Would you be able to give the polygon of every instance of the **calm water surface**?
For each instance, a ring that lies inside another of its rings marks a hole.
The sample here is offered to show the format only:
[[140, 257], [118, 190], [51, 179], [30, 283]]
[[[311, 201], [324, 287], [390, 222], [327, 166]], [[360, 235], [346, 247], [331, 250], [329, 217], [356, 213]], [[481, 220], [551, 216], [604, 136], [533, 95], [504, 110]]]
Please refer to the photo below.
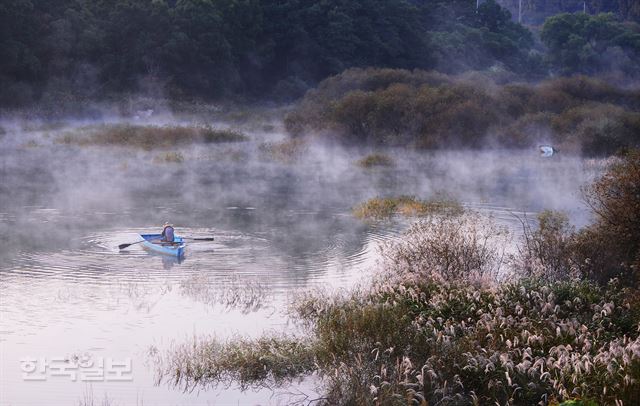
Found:
[[[425, 198], [445, 195], [517, 229], [514, 214], [533, 213], [544, 208], [567, 210], [578, 225], [589, 220], [579, 198], [579, 187], [598, 173], [602, 163], [561, 156], [543, 160], [533, 151], [419, 153], [402, 150], [387, 151], [396, 161], [395, 167], [364, 170], [354, 163], [368, 152], [310, 143], [295, 160], [274, 159], [261, 144], [282, 140], [282, 135], [251, 132], [251, 140], [246, 143], [193, 146], [177, 149], [186, 159], [181, 163], [162, 163], [160, 153], [109, 147], [82, 147], [60, 144], [55, 141], [69, 127], [54, 131], [25, 130], [16, 123], [0, 140], [0, 231], [5, 238], [0, 250], [0, 405], [74, 405], [91, 396], [98, 405], [107, 396], [112, 405], [199, 405], [284, 404], [302, 397], [291, 393], [314, 395], [314, 383], [311, 379], [279, 391], [240, 391], [232, 387], [185, 393], [162, 384], [154, 386], [154, 371], [148, 356], [151, 346], [161, 349], [201, 336], [257, 336], [265, 332], [281, 332], [296, 329], [283, 312], [286, 304], [297, 291], [319, 288], [340, 289], [366, 279], [375, 266], [378, 244], [401, 234], [409, 222], [401, 221], [367, 224], [353, 218], [350, 208], [370, 197], [407, 194]], [[159, 232], [159, 226], [166, 220], [173, 222], [179, 235], [194, 237], [216, 237], [214, 242], [191, 243], [183, 260], [149, 254], [136, 245], [120, 252], [116, 245], [139, 240], [138, 233]], [[92, 382], [59, 369], [61, 360], [79, 357], [132, 362], [123, 382], [106, 378]], [[28, 358], [51, 363], [44, 374], [27, 374], [42, 380], [24, 380], [21, 362]]]

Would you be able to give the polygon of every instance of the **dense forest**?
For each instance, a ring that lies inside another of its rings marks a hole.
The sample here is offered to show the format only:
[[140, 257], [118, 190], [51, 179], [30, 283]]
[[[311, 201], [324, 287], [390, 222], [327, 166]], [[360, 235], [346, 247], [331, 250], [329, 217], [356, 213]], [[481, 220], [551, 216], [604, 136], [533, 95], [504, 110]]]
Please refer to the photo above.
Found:
[[[580, 73], [609, 75], [620, 78], [636, 77], [640, 72], [640, 28], [638, 24], [640, 1], [523, 1], [524, 12], [539, 25], [526, 27], [517, 22], [517, 17], [493, 0], [482, 1], [477, 9], [475, 0], [135, 0], [10, 0], [0, 5], [0, 107], [27, 107], [36, 102], [60, 105], [70, 101], [99, 100], [125, 93], [144, 93], [174, 99], [218, 100], [225, 98], [288, 100], [296, 98], [325, 78], [353, 67], [380, 67], [434, 70], [449, 74], [472, 70], [500, 69], [526, 79], [539, 79], [552, 73], [565, 74]], [[556, 14], [586, 7], [589, 14]], [[518, 1], [500, 1], [513, 11]]]
[[499, 4], [511, 11], [514, 16], [519, 16], [523, 23], [540, 24], [544, 22], [544, 19], [555, 14], [565, 13], [586, 12], [590, 14], [609, 13], [615, 13], [620, 19], [640, 21], [640, 1], [634, 0], [523, 0], [498, 0]]

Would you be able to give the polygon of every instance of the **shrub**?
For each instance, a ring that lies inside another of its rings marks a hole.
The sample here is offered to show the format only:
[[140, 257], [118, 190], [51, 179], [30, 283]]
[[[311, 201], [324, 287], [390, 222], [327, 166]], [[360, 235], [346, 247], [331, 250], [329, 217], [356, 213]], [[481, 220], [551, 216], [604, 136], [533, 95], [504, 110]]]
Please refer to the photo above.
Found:
[[574, 145], [579, 145], [583, 153], [590, 155], [607, 155], [612, 154], [623, 148], [640, 146], [640, 137], [636, 134], [640, 134], [640, 113], [630, 112], [621, 107], [609, 104], [589, 104], [569, 109], [551, 119], [551, 126], [558, 135], [558, 138]]
[[542, 141], [552, 141], [553, 132], [550, 124], [555, 115], [547, 112], [541, 112], [539, 113], [528, 113], [521, 116], [515, 121], [503, 129], [498, 131], [497, 138], [498, 142], [503, 146], [520, 148], [525, 147], [530, 147], [538, 144]]
[[595, 222], [577, 235], [577, 262], [583, 273], [601, 283], [605, 283], [613, 277], [619, 277], [626, 283], [638, 286], [640, 266], [640, 150], [632, 150], [618, 161], [612, 164], [600, 179], [583, 190], [585, 200], [595, 214]]
[[457, 216], [430, 216], [412, 225], [401, 240], [388, 243], [382, 247], [382, 264], [385, 270], [385, 276], [397, 283], [420, 283], [420, 281], [453, 282], [461, 281], [479, 283], [494, 282], [499, 275], [505, 256], [505, 241], [509, 236], [506, 230], [500, 228], [491, 222], [482, 220], [471, 214]]
[[[529, 147], [543, 141], [558, 144], [565, 150], [580, 152], [590, 155], [610, 154], [621, 148], [627, 148], [639, 145], [640, 117], [636, 111], [640, 106], [640, 92], [618, 88], [596, 79], [580, 76], [547, 80], [537, 85], [525, 84], [498, 85], [481, 74], [474, 73], [455, 78], [426, 72], [386, 69], [352, 69], [324, 81], [315, 89], [308, 92], [300, 104], [285, 117], [285, 127], [291, 134], [318, 133], [336, 138], [342, 142], [378, 145], [406, 145], [424, 148], [482, 148], [490, 138], [507, 147]], [[480, 76], [485, 80], [469, 80], [473, 75]]]
[[382, 167], [386, 167], [393, 166], [394, 162], [392, 158], [387, 155], [378, 153], [374, 153], [368, 155], [357, 162], [357, 165], [363, 168]]
[[517, 268], [525, 277], [534, 277], [552, 281], [573, 279], [577, 276], [573, 262], [575, 230], [570, 224], [566, 214], [545, 210], [538, 215], [538, 226], [534, 231], [526, 218], [520, 219], [523, 226], [523, 233], [522, 242], [519, 246], [519, 252]]

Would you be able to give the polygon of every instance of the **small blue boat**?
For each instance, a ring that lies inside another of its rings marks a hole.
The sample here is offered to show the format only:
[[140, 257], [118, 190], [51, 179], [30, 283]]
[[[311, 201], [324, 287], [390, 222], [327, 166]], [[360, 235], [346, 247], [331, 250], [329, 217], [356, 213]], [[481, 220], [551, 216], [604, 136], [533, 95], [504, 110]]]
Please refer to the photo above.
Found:
[[141, 234], [140, 236], [145, 240], [141, 243], [144, 248], [151, 251], [180, 258], [184, 256], [185, 243], [182, 237], [174, 236], [174, 243], [165, 242], [161, 242], [162, 234]]

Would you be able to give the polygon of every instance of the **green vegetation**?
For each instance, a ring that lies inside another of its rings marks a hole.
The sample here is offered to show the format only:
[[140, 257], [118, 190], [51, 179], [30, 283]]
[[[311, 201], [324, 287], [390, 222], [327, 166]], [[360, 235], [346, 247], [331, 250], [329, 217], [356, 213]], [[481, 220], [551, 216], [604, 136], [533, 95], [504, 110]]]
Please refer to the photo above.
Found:
[[601, 14], [593, 16], [581, 13], [575, 14], [569, 14], [565, 13], [551, 17], [545, 21], [541, 34], [541, 39], [549, 49], [548, 56], [551, 66], [562, 73], [573, 73], [578, 72], [589, 74], [617, 71], [624, 74], [637, 74], [637, 67], [640, 62], [640, 28], [637, 24], [629, 26], [617, 21], [613, 14]]
[[640, 286], [640, 219], [638, 215], [640, 207], [640, 150], [632, 150], [622, 157], [616, 159], [601, 178], [583, 190], [585, 202], [591, 207], [594, 218], [593, 223], [577, 231], [570, 225], [567, 217], [561, 213], [545, 211], [538, 216], [538, 229], [532, 230], [524, 220], [524, 240], [522, 245], [519, 266], [527, 276], [538, 277], [542, 275], [549, 280], [568, 280], [572, 279], [589, 280], [604, 285], [615, 278], [623, 285], [636, 288]]
[[210, 143], [231, 142], [238, 142], [248, 140], [246, 136], [236, 131], [225, 129], [217, 129], [210, 126], [152, 126], [124, 125], [104, 125], [102, 126], [84, 127], [65, 134], [59, 138], [57, 142], [68, 144], [130, 146], [148, 150], [166, 148], [198, 142]]
[[389, 167], [394, 165], [393, 159], [387, 155], [378, 153], [374, 153], [368, 155], [357, 162], [359, 166], [364, 168], [381, 167]]
[[[507, 243], [513, 236], [471, 213], [459, 216], [430, 216], [412, 226], [403, 237], [383, 245], [381, 269], [370, 285], [347, 293], [307, 293], [292, 304], [291, 313], [308, 333], [308, 338], [289, 336], [251, 340], [240, 339], [222, 343], [210, 338], [176, 347], [158, 362], [160, 378], [180, 387], [189, 388], [239, 382], [243, 388], [260, 385], [283, 385], [301, 376], [314, 373], [322, 378], [324, 392], [320, 403], [330, 405], [376, 404], [386, 405], [423, 404], [519, 404], [586, 405], [633, 404], [640, 396], [640, 299], [638, 280], [633, 278], [639, 259], [637, 207], [640, 202], [640, 152], [633, 151], [610, 167], [604, 176], [584, 191], [596, 218], [592, 226], [576, 232], [561, 213], [542, 212], [536, 230], [527, 227], [519, 252], [508, 254]], [[586, 245], [592, 244], [585, 252], [595, 253], [606, 260], [583, 261], [577, 249]], [[591, 271], [583, 272], [586, 263]]]
[[567, 0], [559, 1], [537, 0], [498, 0], [499, 4], [511, 11], [514, 16], [518, 15], [519, 5], [522, 5], [522, 21], [526, 24], [539, 25], [543, 23], [547, 17], [563, 13], [581, 13], [585, 10], [587, 14], [614, 13], [616, 17], [622, 20], [632, 20], [640, 23], [640, 5], [634, 0], [619, 0], [613, 1], [591, 0]]
[[313, 354], [306, 340], [287, 337], [264, 337], [257, 340], [250, 341], [239, 338], [228, 342], [221, 342], [214, 338], [207, 340], [194, 339], [192, 343], [178, 345], [171, 349], [167, 357], [163, 357], [154, 350], [150, 351], [156, 354], [156, 363], [159, 374], [158, 381], [171, 374], [171, 384], [192, 388], [199, 384], [206, 385], [210, 383], [225, 384], [239, 383], [243, 389], [260, 385], [256, 382], [271, 380], [276, 385], [284, 383], [287, 378], [310, 371], [314, 366]]
[[599, 80], [581, 76], [548, 80], [537, 85], [517, 84], [499, 85], [486, 78], [472, 82], [465, 79], [430, 72], [367, 68], [353, 69], [323, 81], [315, 90], [309, 92], [298, 106], [285, 117], [286, 129], [293, 134], [321, 133], [336, 137], [347, 143], [381, 145], [411, 145], [423, 148], [469, 147], [477, 148], [496, 141], [506, 147], [529, 147], [537, 145], [542, 141], [551, 142], [563, 150], [595, 155], [611, 154], [621, 149], [640, 145], [640, 92], [616, 87]]
[[640, 150], [633, 150], [612, 165], [601, 179], [584, 189], [585, 199], [595, 215], [595, 223], [580, 231], [576, 237], [576, 265], [583, 276], [603, 283], [616, 276], [629, 286], [638, 286], [640, 279]]
[[450, 200], [420, 200], [410, 196], [402, 196], [395, 198], [374, 198], [369, 200], [354, 208], [353, 212], [356, 217], [363, 219], [384, 219], [389, 218], [396, 214], [401, 214], [407, 217], [422, 216], [431, 215], [435, 213], [443, 214], [456, 215], [460, 214], [465, 210], [458, 202]]
[[[1, 107], [27, 107], [38, 101], [42, 113], [96, 115], [100, 111], [89, 102], [120, 99], [138, 93], [153, 98], [166, 97], [171, 101], [227, 100], [231, 97], [240, 102], [258, 98], [287, 101], [300, 97], [310, 87], [327, 77], [353, 67], [375, 67], [434, 69], [448, 73], [458, 73], [470, 70], [502, 70], [527, 77], [540, 77], [547, 73], [546, 60], [531, 31], [515, 22], [507, 9], [514, 10], [513, 0], [484, 0], [476, 11], [476, 2], [468, 0], [373, 0], [306, 2], [295, 0], [206, 0], [120, 0], [108, 2], [85, 0], [35, 1], [15, 0], [0, 7], [0, 103]], [[550, 48], [549, 61], [559, 72], [572, 72], [619, 70], [614, 61], [622, 61], [624, 74], [637, 75], [637, 24], [615, 22], [613, 15], [606, 14], [593, 17], [566, 14], [550, 18], [543, 31], [543, 38]], [[577, 11], [582, 6], [578, 1], [548, 2], [524, 0], [525, 17]], [[640, 13], [636, 4], [625, 0], [606, 6], [604, 1], [587, 1], [590, 13], [613, 12], [623, 19], [637, 19]], [[565, 26], [577, 31], [576, 36], [567, 39]]]

